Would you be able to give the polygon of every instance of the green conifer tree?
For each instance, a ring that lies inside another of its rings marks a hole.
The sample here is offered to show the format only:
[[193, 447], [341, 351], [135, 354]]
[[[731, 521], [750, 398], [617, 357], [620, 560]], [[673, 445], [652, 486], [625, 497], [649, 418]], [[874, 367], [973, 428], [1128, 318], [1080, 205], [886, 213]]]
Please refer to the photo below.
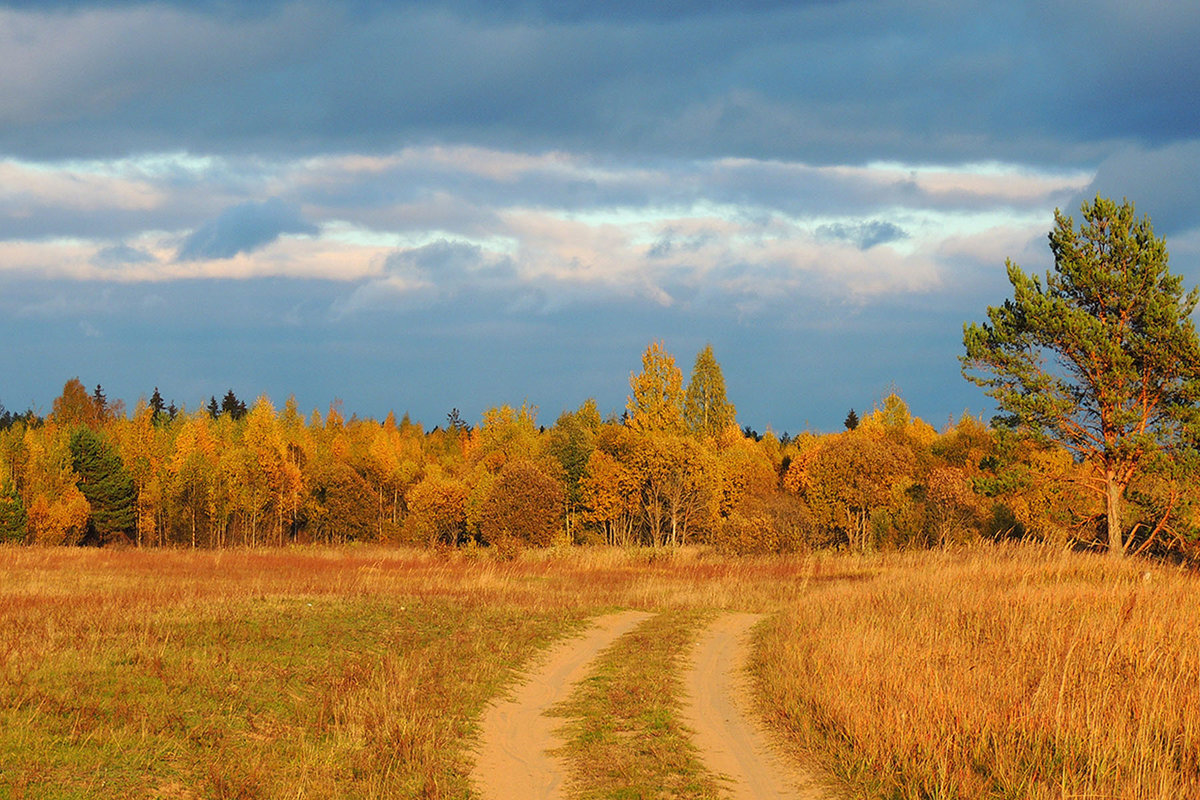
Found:
[[90, 505], [89, 538], [99, 544], [109, 543], [120, 536], [132, 534], [136, 527], [135, 485], [116, 451], [99, 433], [87, 428], [78, 428], [72, 435], [70, 442], [72, 465], [79, 478], [79, 488]]
[[1055, 226], [1048, 236], [1056, 264], [1043, 280], [1027, 274], [1010, 261], [1006, 269], [1015, 294], [1000, 307], [988, 307], [988, 323], [964, 325], [963, 376], [986, 389], [1002, 412], [997, 423], [1067, 447], [1093, 469], [1093, 488], [1106, 502], [1108, 554], [1120, 558], [1128, 546], [1121, 508], [1130, 482], [1156, 457], [1185, 451], [1200, 427], [1200, 343], [1190, 315], [1200, 299], [1200, 290], [1184, 291], [1181, 278], [1168, 272], [1165, 242], [1155, 236], [1148, 217], [1136, 219], [1132, 203], [1117, 204], [1100, 196], [1082, 207], [1083, 224], [1077, 232], [1072, 218], [1055, 211]]
[[163, 421], [165, 414], [166, 404], [159, 391], [158, 387], [156, 386], [149, 402], [149, 406], [152, 412], [152, 422], [156, 425]]
[[248, 410], [244, 401], [239, 400], [233, 390], [229, 389], [223, 399], [221, 405], [221, 412], [229, 414], [235, 420], [239, 420], [246, 416]]
[[24, 505], [11, 480], [5, 480], [3, 485], [0, 489], [0, 543], [19, 543], [23, 541], [26, 535], [26, 513]]

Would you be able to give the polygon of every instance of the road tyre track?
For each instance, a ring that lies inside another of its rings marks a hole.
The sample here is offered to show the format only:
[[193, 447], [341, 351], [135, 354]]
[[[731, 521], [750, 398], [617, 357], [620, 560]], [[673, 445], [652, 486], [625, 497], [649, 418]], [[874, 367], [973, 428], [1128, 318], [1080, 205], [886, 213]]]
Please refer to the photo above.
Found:
[[475, 786], [486, 800], [558, 800], [563, 797], [562, 788], [566, 771], [562, 763], [547, 752], [563, 742], [553, 732], [563, 721], [544, 716], [546, 710], [567, 698], [573, 686], [585, 677], [594, 658], [615, 640], [653, 615], [630, 611], [597, 618], [581, 637], [567, 639], [554, 646], [533, 668], [527, 679], [516, 688], [510, 698], [493, 704], [485, 713], [481, 726], [480, 745], [472, 776]]
[[820, 800], [826, 796], [811, 776], [790, 765], [774, 751], [752, 708], [749, 681], [745, 668], [748, 657], [750, 628], [763, 617], [752, 614], [725, 614], [718, 618], [697, 640], [692, 664], [684, 679], [686, 695], [683, 711], [684, 722], [694, 730], [693, 740], [700, 752], [699, 758], [706, 767], [723, 778], [723, 785], [734, 800]]

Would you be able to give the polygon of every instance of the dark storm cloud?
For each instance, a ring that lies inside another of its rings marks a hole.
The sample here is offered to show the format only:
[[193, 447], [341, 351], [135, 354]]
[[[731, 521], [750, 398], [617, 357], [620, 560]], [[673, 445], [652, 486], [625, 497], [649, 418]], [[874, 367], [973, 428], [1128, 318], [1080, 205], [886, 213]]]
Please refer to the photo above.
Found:
[[1200, 140], [1188, 142], [1150, 150], [1138, 147], [1123, 148], [1102, 162], [1092, 183], [1062, 211], [1076, 214], [1082, 202], [1092, 200], [1099, 194], [1119, 201], [1124, 197], [1134, 202], [1139, 215], [1149, 214], [1157, 235], [1168, 236], [1200, 229]]
[[664, 258], [682, 253], [686, 254], [695, 253], [720, 238], [719, 234], [715, 231], [703, 230], [682, 235], [671, 229], [667, 229], [647, 251], [647, 257], [652, 260]]
[[0, 150], [43, 158], [185, 147], [196, 152], [313, 152], [351, 148], [383, 151], [434, 139], [529, 151], [561, 147], [596, 153], [710, 157], [730, 154], [815, 161], [888, 159], [949, 162], [996, 159], [1075, 164], [1093, 162], [1121, 137], [1162, 146], [1200, 130], [1200, 105], [1187, 101], [1200, 90], [1200, 21], [1182, 4], [1125, 5], [1103, 1], [1082, 16], [1070, 4], [900, 3], [757, 3], [731, 12], [726, 4], [500, 4], [275, 3], [249, 14], [238, 4], [59, 3], [60, 14], [39, 14], [25, 3], [5, 46], [19, 68], [0, 80]]
[[394, 252], [385, 260], [383, 281], [393, 281], [398, 285], [435, 287], [442, 296], [451, 295], [468, 286], [483, 290], [504, 288], [515, 281], [515, 273], [509, 259], [489, 257], [478, 245], [440, 240], [424, 246]]
[[459, 241], [438, 240], [427, 245], [399, 250], [390, 254], [384, 261], [382, 274], [361, 283], [346, 298], [335, 301], [331, 309], [334, 318], [343, 319], [361, 312], [407, 310], [458, 305], [464, 296], [484, 298], [494, 311], [537, 311], [545, 305], [545, 297], [539, 288], [521, 280], [510, 258], [490, 253], [477, 245]]
[[287, 233], [314, 235], [318, 232], [316, 227], [302, 218], [299, 209], [275, 197], [261, 203], [251, 202], [243, 203], [228, 209], [215, 219], [203, 225], [188, 236], [180, 248], [177, 257], [182, 261], [232, 258], [240, 253], [251, 252], [276, 240], [281, 235]]
[[509, 277], [513, 274], [511, 263], [505, 260], [498, 263], [486, 258], [481, 247], [472, 244], [440, 240], [429, 245], [397, 252], [388, 257], [385, 264], [385, 272], [389, 274], [407, 274], [414, 271], [420, 275], [436, 276], [442, 285], [457, 285], [469, 282], [472, 276], [484, 273]]

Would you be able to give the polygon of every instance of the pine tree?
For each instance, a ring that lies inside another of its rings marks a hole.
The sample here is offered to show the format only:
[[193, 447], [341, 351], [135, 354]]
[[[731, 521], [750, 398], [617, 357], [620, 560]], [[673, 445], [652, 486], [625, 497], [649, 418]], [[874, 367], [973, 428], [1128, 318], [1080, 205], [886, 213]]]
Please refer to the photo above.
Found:
[[697, 356], [685, 397], [684, 414], [689, 430], [697, 436], [715, 436], [736, 421], [735, 407], [728, 402], [722, 370], [714, 356], [711, 344], [707, 344]]
[[1055, 226], [1048, 236], [1056, 264], [1043, 281], [1009, 261], [1006, 270], [1015, 295], [1000, 307], [988, 307], [989, 323], [964, 325], [963, 375], [992, 396], [1003, 413], [997, 423], [1065, 446], [1093, 469], [1093, 488], [1105, 501], [1109, 555], [1120, 558], [1127, 546], [1122, 507], [1127, 487], [1153, 458], [1181, 453], [1200, 428], [1200, 344], [1190, 315], [1200, 299], [1200, 289], [1185, 293], [1180, 277], [1168, 272], [1165, 241], [1155, 237], [1148, 216], [1136, 220], [1132, 203], [1120, 205], [1099, 196], [1082, 207], [1083, 224], [1077, 233], [1072, 218], [1055, 211]]
[[220, 406], [216, 400], [215, 396], [210, 396], [210, 401], [207, 407], [207, 411], [213, 421], [220, 416], [221, 411]]
[[844, 427], [848, 430], [855, 430], [859, 424], [859, 418], [855, 410], [851, 407], [844, 421]]
[[131, 534], [136, 526], [135, 485], [114, 448], [98, 433], [88, 428], [77, 428], [70, 438], [70, 449], [73, 468], [79, 477], [79, 488], [91, 507], [89, 534], [99, 544], [110, 542], [118, 536]]

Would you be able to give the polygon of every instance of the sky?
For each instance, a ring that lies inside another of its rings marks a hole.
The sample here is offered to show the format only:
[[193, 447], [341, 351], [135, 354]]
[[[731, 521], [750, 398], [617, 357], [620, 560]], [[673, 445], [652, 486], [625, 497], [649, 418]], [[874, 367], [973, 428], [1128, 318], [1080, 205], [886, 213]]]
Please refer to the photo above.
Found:
[[850, 407], [864, 413], [893, 390], [936, 428], [965, 413], [990, 417], [989, 399], [961, 377], [962, 326], [1010, 296], [1005, 259], [1039, 273], [1053, 266], [1046, 240], [1056, 207], [1072, 213], [1097, 194], [1132, 201], [1166, 240], [1172, 267], [1190, 287], [1200, 281], [1200, 7], [1192, 2], [923, 0], [854, 1], [438, 0], [434, 2], [0, 0], [0, 404], [45, 413], [72, 376], [131, 406], [154, 391], [192, 410], [232, 388], [241, 399], [295, 397], [303, 411], [341, 402], [344, 413], [380, 419], [393, 409], [433, 428], [455, 407], [471, 423], [497, 404], [537, 406], [543, 424], [594, 397], [603, 413], [621, 412], [646, 345], [661, 340], [687, 376], [697, 353], [711, 342], [742, 425], [781, 432], [837, 430]]

